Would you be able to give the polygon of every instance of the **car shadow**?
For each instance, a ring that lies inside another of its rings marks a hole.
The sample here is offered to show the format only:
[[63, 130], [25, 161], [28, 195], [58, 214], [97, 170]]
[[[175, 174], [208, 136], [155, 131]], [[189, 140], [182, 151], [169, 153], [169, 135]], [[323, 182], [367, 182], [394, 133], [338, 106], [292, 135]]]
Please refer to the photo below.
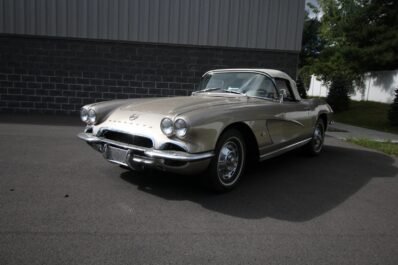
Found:
[[358, 191], [374, 177], [396, 177], [397, 169], [394, 165], [395, 161], [392, 157], [376, 152], [334, 145], [326, 145], [322, 155], [314, 158], [309, 158], [302, 154], [299, 150], [258, 164], [249, 170], [237, 188], [229, 193], [221, 194], [215, 194], [208, 191], [201, 186], [199, 177], [181, 176], [156, 172], [148, 173], [141, 173], [126, 171], [121, 174], [122, 179], [136, 186], [140, 190], [168, 200], [187, 200], [197, 203], [210, 210], [237, 217], [251, 219], [268, 217], [295, 222], [307, 221], [326, 213], [342, 203]]

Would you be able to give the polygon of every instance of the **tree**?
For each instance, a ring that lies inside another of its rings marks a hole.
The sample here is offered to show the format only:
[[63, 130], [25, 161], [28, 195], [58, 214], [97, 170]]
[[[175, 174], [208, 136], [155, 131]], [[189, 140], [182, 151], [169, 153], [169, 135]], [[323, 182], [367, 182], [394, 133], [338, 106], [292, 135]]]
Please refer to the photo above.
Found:
[[316, 74], [324, 83], [329, 84], [329, 94], [326, 100], [336, 112], [342, 111], [348, 109], [350, 100], [348, 94], [352, 90], [354, 81], [359, 84], [362, 80], [360, 71], [357, 69], [355, 60], [349, 60], [347, 56], [350, 52], [351, 47], [347, 44], [344, 30], [345, 22], [347, 17], [352, 16], [355, 11], [353, 4], [354, 1], [336, 0], [320, 0], [319, 3], [324, 13], [321, 19], [319, 33], [324, 44], [323, 48], [317, 58], [315, 58], [310, 68], [312, 72]]
[[[301, 67], [300, 72], [310, 73], [314, 73], [326, 83], [330, 84], [330, 92], [334, 94], [339, 91], [339, 96], [346, 98], [347, 94], [353, 89], [353, 83], [360, 87], [362, 86], [364, 73], [376, 70], [386, 70], [398, 68], [398, 1], [390, 0], [318, 0], [320, 7], [323, 11], [323, 15], [319, 22], [319, 35], [322, 44], [322, 48], [319, 53], [304, 61], [305, 65]], [[346, 87], [333, 92], [331, 91], [337, 87], [341, 87], [342, 84]], [[330, 99], [335, 98], [339, 98], [335, 95], [331, 95]]]
[[[306, 10], [305, 14], [302, 43], [302, 48], [299, 57], [299, 79], [301, 79], [303, 87], [308, 87], [310, 82], [311, 76], [313, 73], [311, 69], [311, 66], [319, 55], [323, 49], [324, 43], [320, 35], [320, 28], [321, 24], [319, 20], [315, 17], [311, 18]], [[316, 15], [320, 11], [314, 6], [309, 3], [308, 6]]]
[[359, 71], [363, 72], [382, 70], [394, 70], [398, 68], [398, 1], [394, 0], [363, 0], [349, 1], [347, 0], [343, 2], [353, 2], [352, 7], [353, 10], [342, 25], [342, 30], [344, 34], [346, 42], [351, 49], [347, 50], [351, 53], [346, 54], [347, 59], [356, 59]]

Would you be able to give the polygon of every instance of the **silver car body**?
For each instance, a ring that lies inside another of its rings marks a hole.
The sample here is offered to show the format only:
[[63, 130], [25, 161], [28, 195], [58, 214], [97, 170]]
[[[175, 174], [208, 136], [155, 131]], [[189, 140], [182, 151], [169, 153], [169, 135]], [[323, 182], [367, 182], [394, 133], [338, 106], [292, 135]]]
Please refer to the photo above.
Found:
[[[88, 125], [85, 131], [78, 136], [104, 155], [107, 160], [135, 169], [151, 167], [163, 170], [181, 173], [197, 173], [206, 169], [210, 160], [214, 155], [215, 146], [220, 136], [227, 128], [234, 127], [241, 131], [252, 148], [249, 150], [256, 159], [263, 160], [280, 154], [308, 143], [311, 139], [316, 122], [320, 119], [324, 122], [325, 129], [331, 121], [332, 109], [322, 99], [301, 99], [296, 87], [296, 83], [286, 74], [280, 71], [267, 69], [220, 69], [207, 72], [204, 76], [217, 73], [258, 73], [266, 76], [274, 82], [278, 80], [287, 81], [293, 100], [266, 99], [239, 94], [210, 92], [194, 93], [190, 96], [180, 97], [152, 98], [142, 98], [107, 101], [88, 105], [84, 108], [95, 110], [98, 119], [94, 125]], [[172, 120], [183, 119], [188, 125], [188, 132], [184, 137], [166, 136], [160, 128], [161, 120], [166, 117]]]

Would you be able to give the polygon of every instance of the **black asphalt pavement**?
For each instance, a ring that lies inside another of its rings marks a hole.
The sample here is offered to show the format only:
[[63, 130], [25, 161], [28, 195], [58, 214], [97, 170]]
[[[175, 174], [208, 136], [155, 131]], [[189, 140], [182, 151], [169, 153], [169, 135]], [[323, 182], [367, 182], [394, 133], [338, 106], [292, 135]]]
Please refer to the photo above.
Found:
[[61, 123], [57, 117], [35, 119], [2, 117], [0, 125], [0, 264], [216, 264], [398, 264], [398, 164], [395, 158], [327, 137], [324, 153], [320, 157], [310, 158], [298, 151], [264, 162], [249, 170], [237, 189], [227, 194], [215, 195], [203, 189], [198, 178], [155, 172], [145, 174], [130, 172], [108, 162], [75, 135], [84, 128], [72, 122]]

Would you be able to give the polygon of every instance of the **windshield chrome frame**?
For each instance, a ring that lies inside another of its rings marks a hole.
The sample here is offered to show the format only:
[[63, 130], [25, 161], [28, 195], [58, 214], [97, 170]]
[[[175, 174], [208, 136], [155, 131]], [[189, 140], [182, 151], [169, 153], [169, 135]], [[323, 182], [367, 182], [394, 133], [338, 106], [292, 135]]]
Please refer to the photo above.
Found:
[[[280, 94], [275, 82], [274, 78], [270, 75], [261, 71], [251, 70], [226, 70], [224, 71], [216, 70], [214, 71], [209, 71], [202, 75], [201, 79], [202, 78], [206, 75], [214, 73], [247, 73], [260, 74], [270, 79], [272, 82], [275, 88], [277, 94], [277, 98], [273, 98], [254, 96], [249, 96], [245, 93], [237, 94], [235, 95], [241, 95], [245, 96], [249, 98], [256, 98], [266, 100], [276, 101], [279, 102]], [[200, 94], [201, 89], [197, 91], [193, 91], [191, 95], [195, 95]], [[213, 92], [208, 91], [210, 92], [203, 92], [209, 94]], [[229, 92], [225, 92], [223, 93], [227, 93]]]

